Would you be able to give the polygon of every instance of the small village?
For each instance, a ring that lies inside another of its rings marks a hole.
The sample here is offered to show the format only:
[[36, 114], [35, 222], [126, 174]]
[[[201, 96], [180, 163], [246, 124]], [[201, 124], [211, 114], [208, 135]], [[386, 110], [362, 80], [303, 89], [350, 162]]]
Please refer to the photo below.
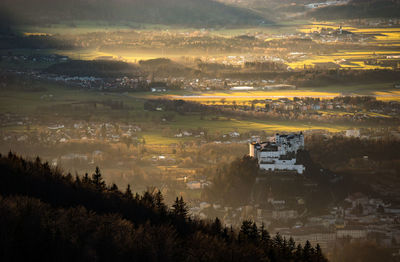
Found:
[[[349, 240], [368, 239], [386, 247], [399, 248], [400, 234], [400, 206], [395, 206], [380, 199], [369, 198], [361, 193], [354, 193], [346, 198], [343, 206], [332, 207], [329, 213], [319, 216], [307, 216], [304, 212], [300, 213], [294, 209], [288, 209], [285, 200], [281, 200], [270, 198], [267, 199], [270, 208], [266, 209], [250, 205], [241, 207], [234, 209], [231, 207], [223, 207], [218, 204], [212, 204], [204, 202], [200, 203], [198, 207], [191, 208], [192, 215], [205, 219], [217, 216], [223, 218], [224, 223], [228, 225], [237, 226], [241, 224], [241, 221], [248, 219], [257, 222], [259, 225], [264, 224], [273, 233], [279, 233], [288, 238], [292, 236], [296, 242], [305, 243], [307, 239], [312, 243], [319, 243], [323, 249], [332, 252], [336, 245], [340, 245], [343, 240]], [[303, 199], [298, 199], [298, 206], [304, 205]]]

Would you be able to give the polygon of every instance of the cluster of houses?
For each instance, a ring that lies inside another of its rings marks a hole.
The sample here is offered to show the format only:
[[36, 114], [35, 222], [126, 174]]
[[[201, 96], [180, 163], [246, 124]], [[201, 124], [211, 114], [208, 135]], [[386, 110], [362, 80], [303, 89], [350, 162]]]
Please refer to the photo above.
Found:
[[[203, 131], [194, 130], [192, 131], [188, 131], [184, 130], [174, 135], [175, 138], [190, 137], [200, 138], [205, 136], [205, 132]], [[232, 132], [225, 133], [221, 135], [220, 136], [221, 140], [235, 140], [237, 143], [237, 140], [236, 139], [241, 137], [241, 135], [239, 132], [235, 131], [230, 131]], [[216, 139], [215, 143], [221, 143], [221, 141], [217, 140]], [[241, 142], [246, 142], [247, 140], [243, 141]]]
[[296, 89], [296, 87], [291, 85], [275, 84], [276, 81], [272, 79], [268, 80], [239, 80], [227, 78], [209, 78], [206, 77], [202, 78], [196, 78], [192, 79], [186, 78], [172, 78], [172, 82], [180, 82], [183, 90], [189, 90], [199, 91], [220, 90], [245, 91], [260, 90], [273, 90], [285, 88], [292, 89]]
[[87, 89], [102, 90], [109, 90], [138, 91], [153, 91], [149, 86], [150, 81], [144, 77], [140, 76], [134, 77], [121, 77], [117, 78], [107, 77], [79, 76], [71, 76], [48, 74], [40, 74], [37, 76], [41, 79], [44, 79], [61, 83], [68, 85]]
[[335, 118], [355, 120], [361, 120], [375, 119], [386, 120], [390, 119], [392, 120], [397, 118], [400, 112], [400, 103], [394, 101], [386, 103], [376, 103], [368, 109], [366, 103], [361, 101], [358, 103], [349, 103], [344, 100], [346, 99], [321, 99], [299, 98], [295, 98], [291, 100], [287, 98], [280, 98], [276, 100], [268, 99], [254, 101], [254, 106], [241, 105], [236, 107], [242, 108], [245, 110], [250, 110], [252, 109], [259, 112], [267, 112], [285, 114], [285, 113], [296, 112], [296, 114], [314, 116], [318, 119], [322, 120], [322, 118], [326, 119]]
[[[246, 219], [250, 219], [260, 225], [265, 224], [271, 233], [278, 233], [287, 238], [291, 237], [298, 243], [304, 244], [308, 240], [314, 245], [318, 244], [327, 252], [332, 251], [338, 241], [345, 239], [356, 240], [366, 240], [373, 241], [383, 246], [400, 249], [400, 206], [395, 206], [389, 203], [385, 203], [382, 199], [370, 198], [360, 193], [354, 193], [346, 198], [343, 204], [339, 206], [332, 207], [327, 214], [319, 216], [310, 216], [295, 209], [288, 209], [285, 200], [279, 200], [271, 198], [266, 199], [270, 207], [266, 209], [256, 205], [250, 205], [234, 208], [217, 204], [202, 202], [189, 210], [192, 216], [207, 219], [217, 216], [223, 219], [224, 224], [228, 226], [240, 226], [241, 222]], [[275, 224], [280, 221], [291, 221], [284, 227]], [[304, 204], [304, 199], [298, 199], [298, 205]]]
[[13, 54], [13, 52], [8, 52], [10, 53], [0, 56], [0, 61], [15, 62], [21, 62], [42, 63], [52, 63], [65, 62], [69, 60], [70, 59], [66, 56], [59, 55], [55, 54], [48, 54], [50, 55], [42, 54], [32, 54], [28, 55], [24, 54]]
[[[0, 114], [0, 123], [2, 127], [12, 127], [19, 126], [23, 127], [22, 132], [6, 132], [3, 141], [16, 139], [18, 141], [37, 141], [46, 144], [52, 144], [65, 143], [71, 141], [85, 141], [98, 139], [107, 142], [123, 142], [125, 138], [129, 138], [133, 141], [138, 139], [136, 133], [142, 131], [141, 127], [135, 124], [125, 124], [99, 123], [87, 122], [83, 121], [75, 122], [46, 124], [32, 118], [11, 114]], [[35, 130], [30, 128], [35, 125]], [[41, 127], [38, 129], [38, 125]]]
[[[240, 68], [246, 65], [246, 63], [251, 62], [268, 62], [285, 63], [285, 60], [278, 56], [272, 55], [267, 55], [248, 54], [246, 55], [232, 55], [226, 56], [221, 59], [221, 63], [225, 65], [229, 65], [234, 66]], [[260, 38], [260, 36], [257, 37]]]
[[360, 193], [354, 193], [345, 199], [343, 206], [333, 207], [328, 215], [318, 217], [308, 218], [308, 224], [302, 226], [289, 229], [279, 229], [282, 234], [288, 236], [293, 236], [296, 241], [304, 242], [308, 239], [313, 243], [319, 243], [327, 250], [332, 249], [336, 241], [345, 238], [349, 238], [355, 240], [368, 240], [373, 241], [385, 247], [400, 248], [400, 208], [389, 203], [385, 203], [382, 199], [370, 198]]
[[340, 5], [344, 5], [348, 3], [348, 1], [346, 0], [335, 0], [333, 1], [317, 2], [313, 3], [305, 4], [305, 7], [311, 9], [323, 7], [330, 6]]

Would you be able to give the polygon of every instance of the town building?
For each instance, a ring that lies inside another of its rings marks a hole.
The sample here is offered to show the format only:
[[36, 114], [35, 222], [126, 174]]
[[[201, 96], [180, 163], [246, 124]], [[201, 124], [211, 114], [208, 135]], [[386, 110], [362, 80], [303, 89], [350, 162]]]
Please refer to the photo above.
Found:
[[299, 134], [295, 134], [283, 135], [275, 134], [275, 142], [260, 142], [262, 143], [253, 142], [249, 144], [249, 155], [258, 159], [260, 169], [271, 171], [295, 171], [299, 174], [303, 174], [305, 168], [302, 164], [298, 164], [296, 160], [296, 155], [298, 150], [304, 148], [304, 135], [300, 132]]

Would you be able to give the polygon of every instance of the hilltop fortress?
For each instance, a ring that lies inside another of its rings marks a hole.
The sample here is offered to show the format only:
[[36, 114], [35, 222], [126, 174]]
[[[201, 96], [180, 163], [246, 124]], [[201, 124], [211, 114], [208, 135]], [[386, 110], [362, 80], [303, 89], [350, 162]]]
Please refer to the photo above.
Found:
[[281, 135], [277, 134], [275, 136], [275, 142], [260, 142], [262, 143], [253, 142], [249, 144], [249, 155], [258, 159], [260, 169], [271, 171], [295, 171], [299, 174], [303, 174], [305, 167], [300, 164], [296, 164], [296, 155], [298, 150], [304, 148], [304, 137], [301, 132], [298, 134]]

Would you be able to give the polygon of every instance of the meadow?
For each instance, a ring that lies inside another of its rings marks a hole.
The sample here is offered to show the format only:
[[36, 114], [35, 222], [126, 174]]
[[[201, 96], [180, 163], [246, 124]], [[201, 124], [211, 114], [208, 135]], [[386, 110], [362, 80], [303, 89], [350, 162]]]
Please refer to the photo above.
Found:
[[[138, 135], [146, 140], [146, 144], [170, 144], [196, 140], [194, 137], [175, 137], [176, 134], [185, 130], [207, 129], [210, 135], [222, 135], [235, 131], [241, 133], [245, 133], [253, 131], [263, 131], [270, 133], [286, 131], [326, 130], [332, 132], [338, 132], [352, 128], [360, 127], [358, 123], [344, 125], [318, 122], [278, 120], [240, 119], [230, 118], [214, 115], [186, 114], [182, 115], [175, 113], [173, 119], [165, 122], [160, 121], [170, 112], [158, 111], [144, 111], [143, 106], [145, 99], [163, 98], [170, 99], [185, 99], [205, 103], [211, 103], [211, 95], [215, 100], [215, 104], [220, 103], [223, 97], [226, 104], [236, 101], [237, 104], [248, 103], [255, 99], [260, 99], [286, 97], [290, 98], [297, 97], [317, 97], [326, 98], [340, 95], [338, 91], [340, 87], [332, 87], [327, 91], [301, 90], [279, 91], [229, 92], [210, 92], [203, 94], [198, 94], [194, 97], [188, 96], [188, 92], [176, 91], [169, 93], [155, 95], [151, 93], [135, 93], [123, 94], [71, 89], [49, 83], [45, 86], [47, 90], [38, 92], [10, 91], [0, 91], [0, 113], [16, 113], [22, 115], [37, 117], [42, 114], [40, 108], [60, 110], [60, 112], [54, 111], [52, 116], [46, 116], [56, 123], [65, 123], [64, 116], [68, 119], [77, 119], [86, 113], [80, 110], [68, 112], [53, 106], [71, 104], [100, 102], [108, 100], [124, 102], [124, 109], [114, 110], [101, 106], [97, 106], [92, 113], [91, 119], [97, 121], [111, 122], [120, 121], [145, 127]], [[6, 129], [18, 131], [19, 126], [10, 126]], [[388, 92], [375, 93], [385, 99]], [[400, 97], [400, 92], [391, 91], [393, 95]], [[374, 92], [373, 87], [365, 87], [371, 89], [367, 92]], [[359, 85], [352, 90], [360, 90]], [[32, 129], [37, 128], [33, 124]]]

